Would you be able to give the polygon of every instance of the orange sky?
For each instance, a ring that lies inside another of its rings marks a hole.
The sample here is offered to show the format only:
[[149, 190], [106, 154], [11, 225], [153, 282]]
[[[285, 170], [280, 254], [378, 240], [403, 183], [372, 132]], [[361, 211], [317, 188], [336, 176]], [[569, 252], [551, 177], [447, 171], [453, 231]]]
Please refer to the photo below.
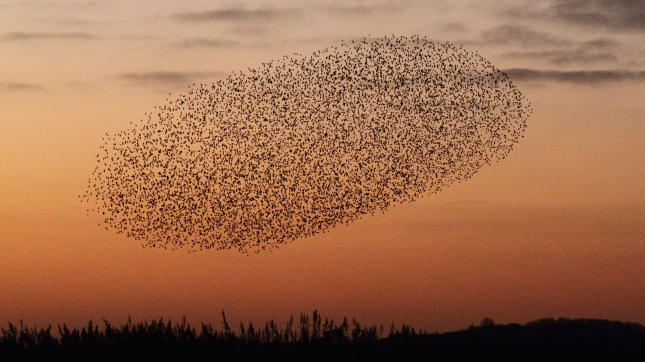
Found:
[[[509, 17], [512, 1], [493, 7], [469, 2], [377, 1], [352, 3], [314, 0], [306, 9], [294, 1], [232, 3], [163, 1], [154, 3], [115, 1], [4, 1], [0, 1], [0, 321], [23, 319], [27, 323], [78, 323], [103, 317], [118, 322], [130, 316], [136, 319], [187, 316], [190, 320], [218, 322], [222, 308], [235, 320], [287, 320], [289, 314], [316, 309], [331, 317], [352, 316], [369, 323], [403, 322], [436, 331], [465, 327], [488, 316], [499, 322], [522, 322], [549, 316], [609, 318], [645, 323], [645, 166], [644, 79], [636, 74], [644, 68], [645, 50], [636, 40], [645, 30], [611, 23], [591, 28], [582, 23], [565, 23], [538, 11], [562, 0], [544, 1], [534, 16]], [[209, 251], [193, 254], [144, 249], [135, 241], [97, 227], [97, 220], [82, 213], [76, 196], [84, 191], [102, 134], [123, 128], [163, 101], [168, 91], [179, 94], [189, 81], [207, 81], [293, 51], [306, 52], [339, 40], [368, 35], [420, 33], [435, 39], [458, 41], [484, 55], [501, 68], [528, 68], [542, 73], [515, 81], [535, 107], [524, 139], [504, 162], [482, 169], [474, 178], [439, 193], [314, 237], [298, 240], [272, 252], [247, 256], [234, 252]], [[207, 20], [182, 20], [182, 14], [211, 14]], [[161, 72], [172, 72], [172, 79], [158, 77]], [[610, 79], [602, 78], [596, 70], [608, 71]]]

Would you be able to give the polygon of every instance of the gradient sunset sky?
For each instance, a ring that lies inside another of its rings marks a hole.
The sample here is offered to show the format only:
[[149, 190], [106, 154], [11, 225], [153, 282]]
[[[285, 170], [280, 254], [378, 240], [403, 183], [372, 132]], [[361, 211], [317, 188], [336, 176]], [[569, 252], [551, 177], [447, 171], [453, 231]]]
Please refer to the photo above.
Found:
[[[550, 316], [602, 318], [645, 323], [645, 26], [645, 0], [434, 1], [126, 1], [0, 0], [0, 324], [19, 320], [39, 326], [64, 322], [73, 325], [104, 318], [117, 323], [130, 316], [136, 320], [164, 317], [218, 323], [221, 309], [234, 321], [288, 320], [290, 314], [315, 310], [336, 318], [346, 315], [367, 323], [406, 323], [433, 331], [462, 328], [489, 316], [499, 323], [522, 322]], [[77, 195], [84, 193], [102, 135], [123, 129], [172, 94], [181, 93], [190, 82], [210, 82], [285, 54], [304, 53], [356, 37], [418, 34], [474, 49], [508, 74], [534, 106], [525, 137], [504, 161], [484, 168], [469, 181], [451, 186], [439, 193], [313, 237], [297, 240], [275, 251], [246, 256], [235, 251], [177, 252], [141, 248], [138, 242], [97, 226], [98, 218], [83, 214]]]

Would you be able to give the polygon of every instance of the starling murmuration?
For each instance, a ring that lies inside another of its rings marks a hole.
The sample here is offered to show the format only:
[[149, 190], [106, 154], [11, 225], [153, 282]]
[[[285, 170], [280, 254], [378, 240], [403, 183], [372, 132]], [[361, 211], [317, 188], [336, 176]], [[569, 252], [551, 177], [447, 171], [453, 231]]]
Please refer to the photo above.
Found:
[[350, 41], [302, 55], [286, 56], [210, 84], [193, 84], [184, 93], [159, 106], [126, 129], [106, 136], [97, 155], [97, 164], [80, 199], [101, 216], [104, 225], [141, 242], [146, 247], [205, 249], [235, 249], [245, 252], [274, 248], [299, 238], [310, 236], [388, 208], [394, 204], [413, 201], [424, 195], [433, 194], [454, 183], [470, 179], [482, 166], [504, 159], [523, 136], [532, 106], [505, 74], [475, 52], [447, 42], [435, 42], [421, 36], [393, 36]]

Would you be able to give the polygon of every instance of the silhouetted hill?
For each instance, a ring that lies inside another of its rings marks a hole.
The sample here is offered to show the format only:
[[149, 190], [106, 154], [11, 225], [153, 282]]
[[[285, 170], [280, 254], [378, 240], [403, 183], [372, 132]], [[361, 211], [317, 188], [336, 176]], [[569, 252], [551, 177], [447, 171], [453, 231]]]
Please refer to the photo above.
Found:
[[260, 361], [532, 361], [645, 361], [645, 327], [639, 324], [592, 319], [543, 319], [523, 324], [496, 325], [488, 318], [479, 326], [447, 333], [427, 333], [404, 325], [398, 329], [392, 327], [387, 331], [381, 326], [361, 326], [357, 321], [336, 323], [315, 313], [311, 316], [301, 315], [298, 323], [293, 318], [281, 328], [273, 320], [260, 328], [243, 324], [235, 331], [229, 326], [224, 315], [222, 330], [203, 323], [198, 329], [185, 322], [179, 323], [160, 321], [136, 323], [129, 321], [118, 328], [105, 321], [101, 328], [90, 322], [85, 328], [71, 330], [64, 325], [57, 328], [36, 329], [9, 324], [8, 328], [3, 328], [0, 338], [0, 361]]

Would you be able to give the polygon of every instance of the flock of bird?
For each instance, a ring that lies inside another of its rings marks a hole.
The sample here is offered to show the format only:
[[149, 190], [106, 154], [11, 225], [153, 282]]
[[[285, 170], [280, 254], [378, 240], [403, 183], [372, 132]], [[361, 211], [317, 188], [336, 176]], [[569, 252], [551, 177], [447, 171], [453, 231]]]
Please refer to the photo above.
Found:
[[142, 242], [143, 246], [177, 249], [236, 249], [242, 252], [266, 250], [388, 208], [392, 204], [411, 201], [473, 176], [484, 165], [504, 158], [523, 136], [532, 109], [528, 101], [503, 73], [480, 55], [450, 43], [432, 41], [420, 36], [393, 36], [344, 42], [303, 56], [299, 54], [283, 57], [210, 84], [191, 85], [186, 92], [158, 107], [127, 129], [105, 137], [85, 193], [80, 197], [90, 211], [98, 212], [105, 225]]

